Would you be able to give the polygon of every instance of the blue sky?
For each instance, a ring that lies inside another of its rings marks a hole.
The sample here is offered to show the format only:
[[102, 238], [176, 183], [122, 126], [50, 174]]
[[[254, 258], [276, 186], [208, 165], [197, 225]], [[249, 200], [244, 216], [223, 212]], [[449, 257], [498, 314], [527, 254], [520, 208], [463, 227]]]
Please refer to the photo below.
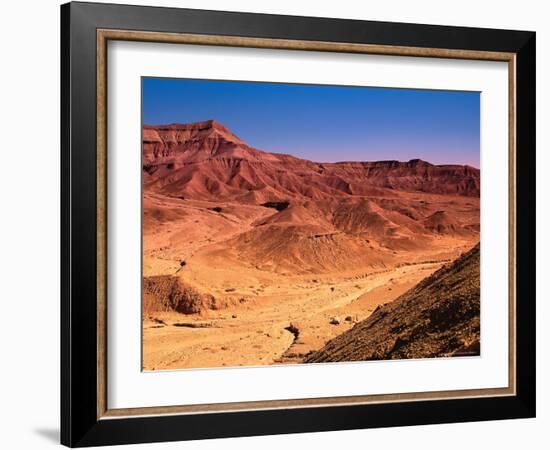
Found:
[[480, 136], [480, 94], [475, 92], [333, 86], [157, 78], [143, 78], [143, 123], [150, 125], [190, 122], [217, 119], [251, 146], [267, 151], [290, 154], [317, 162], [395, 160], [405, 161], [418, 158], [437, 164], [468, 164], [479, 168]]

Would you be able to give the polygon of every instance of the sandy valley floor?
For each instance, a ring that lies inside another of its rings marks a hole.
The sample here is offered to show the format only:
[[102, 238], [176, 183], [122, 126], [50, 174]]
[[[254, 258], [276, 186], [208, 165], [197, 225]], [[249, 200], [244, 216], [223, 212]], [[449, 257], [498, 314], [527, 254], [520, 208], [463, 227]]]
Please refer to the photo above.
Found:
[[461, 165], [435, 165], [417, 158], [404, 162], [391, 160], [368, 162], [314, 162], [287, 154], [271, 153], [253, 148], [216, 120], [143, 127], [143, 368], [147, 370], [301, 363], [307, 356], [373, 313], [378, 306], [392, 301], [445, 264], [451, 262], [479, 242], [479, 169]]
[[[309, 352], [319, 349], [328, 341], [367, 317], [380, 305], [391, 301], [472, 245], [473, 239], [442, 236], [422, 252], [388, 252], [388, 264], [352, 268], [327, 273], [309, 273], [295, 274], [283, 264], [263, 265], [253, 259], [243, 260], [232, 244], [236, 237], [251, 229], [255, 223], [273, 215], [275, 211], [263, 207], [223, 204], [224, 214], [213, 211], [210, 202], [180, 201], [152, 195], [145, 200], [146, 205], [158, 204], [175, 215], [161, 225], [149, 227], [144, 239], [144, 276], [172, 274], [202, 292], [206, 291], [219, 298], [228, 298], [228, 307], [217, 310], [204, 310], [197, 314], [182, 314], [174, 312], [144, 312], [143, 331], [143, 366], [145, 370], [160, 370], [186, 368], [299, 363]], [[203, 226], [194, 226], [198, 220]]]

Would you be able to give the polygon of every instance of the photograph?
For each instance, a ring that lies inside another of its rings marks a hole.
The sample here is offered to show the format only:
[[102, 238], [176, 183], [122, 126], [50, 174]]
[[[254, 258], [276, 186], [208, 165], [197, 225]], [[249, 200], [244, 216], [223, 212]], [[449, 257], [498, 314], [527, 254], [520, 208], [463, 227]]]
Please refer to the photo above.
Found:
[[480, 92], [193, 79], [142, 77], [142, 367], [144, 371], [455, 357], [480, 356]]
[[[40, 9], [30, 18], [36, 34], [23, 33], [29, 49], [6, 43], [24, 70], [12, 70], [22, 87], [4, 82], [18, 107], [5, 108], [18, 122], [5, 133], [9, 148], [32, 156], [24, 167], [32, 176], [7, 166], [9, 200], [20, 206], [21, 214], [7, 214], [6, 225], [23, 230], [22, 237], [4, 232], [19, 257], [7, 259], [28, 281], [6, 276], [15, 290], [7, 303], [21, 307], [21, 287], [37, 288], [36, 330], [58, 324], [51, 339], [31, 339], [31, 352], [10, 344], [16, 377], [41, 370], [48, 376], [39, 383], [26, 382], [23, 396], [35, 403], [22, 406], [16, 380], [8, 383], [8, 414], [30, 411], [12, 431], [10, 441], [28, 443], [22, 426], [34, 428], [35, 441], [49, 439], [70, 447], [189, 442], [235, 442], [239, 449], [248, 442], [307, 447], [322, 433], [321, 447], [350, 446], [362, 432], [368, 443], [426, 449], [427, 442], [452, 442], [462, 450], [472, 442], [516, 448], [542, 430], [538, 410], [537, 299], [537, 227], [537, 168], [550, 166], [537, 158], [537, 51], [543, 14], [529, 14], [522, 8], [480, 11], [443, 11], [432, 5], [415, 5], [416, 17], [403, 8], [381, 4], [381, 10], [338, 4], [328, 8], [248, 2], [229, 10], [202, 2], [127, 5], [107, 2], [68, 2], [56, 8], [57, 20]], [[28, 255], [58, 255], [59, 262], [28, 274]], [[45, 304], [42, 293], [55, 281], [60, 307]], [[41, 62], [59, 59], [59, 70], [36, 77]], [[31, 99], [45, 98], [45, 112], [21, 103], [21, 93]], [[21, 146], [31, 131], [41, 139], [33, 154]], [[58, 209], [41, 178], [56, 181]], [[51, 240], [41, 222], [48, 214], [56, 216]], [[8, 321], [9, 336], [20, 336], [21, 320]], [[52, 56], [43, 48], [48, 36], [56, 42]], [[60, 142], [59, 159], [44, 150]], [[35, 384], [45, 392], [28, 395]]]

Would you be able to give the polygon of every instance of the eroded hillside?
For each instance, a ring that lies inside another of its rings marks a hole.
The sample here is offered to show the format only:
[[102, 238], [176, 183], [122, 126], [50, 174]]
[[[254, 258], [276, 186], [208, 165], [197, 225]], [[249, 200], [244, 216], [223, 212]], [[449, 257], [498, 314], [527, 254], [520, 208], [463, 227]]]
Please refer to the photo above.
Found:
[[357, 324], [350, 330], [330, 341], [320, 350], [308, 356], [304, 362], [326, 362], [438, 357], [443, 356], [472, 356], [480, 354], [480, 299], [479, 244], [451, 264], [443, 267], [423, 280], [416, 286], [392, 302], [379, 307], [365, 320]]

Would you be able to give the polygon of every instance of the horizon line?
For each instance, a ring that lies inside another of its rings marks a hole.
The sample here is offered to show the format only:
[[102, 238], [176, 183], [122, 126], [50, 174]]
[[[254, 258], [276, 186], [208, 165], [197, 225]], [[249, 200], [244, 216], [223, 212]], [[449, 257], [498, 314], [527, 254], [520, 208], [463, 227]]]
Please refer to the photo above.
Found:
[[478, 170], [481, 168], [472, 164], [448, 163], [440, 164], [436, 164], [421, 158], [412, 158], [408, 160], [389, 159], [377, 160], [348, 160], [326, 161], [312, 160], [296, 156], [288, 152], [284, 152], [270, 151], [251, 146], [242, 139], [222, 122], [217, 119], [211, 118], [205, 120], [201, 120], [190, 122], [176, 122], [152, 124], [142, 123], [142, 127], [149, 127], [153, 128], [177, 125], [192, 125], [204, 123], [218, 123], [240, 140], [244, 142], [249, 147], [260, 152], [291, 157], [318, 164], [346, 164], [357, 163], [361, 164], [372, 163], [389, 163], [394, 162], [403, 164], [417, 161], [425, 163], [435, 167], [453, 166], [468, 167]]

